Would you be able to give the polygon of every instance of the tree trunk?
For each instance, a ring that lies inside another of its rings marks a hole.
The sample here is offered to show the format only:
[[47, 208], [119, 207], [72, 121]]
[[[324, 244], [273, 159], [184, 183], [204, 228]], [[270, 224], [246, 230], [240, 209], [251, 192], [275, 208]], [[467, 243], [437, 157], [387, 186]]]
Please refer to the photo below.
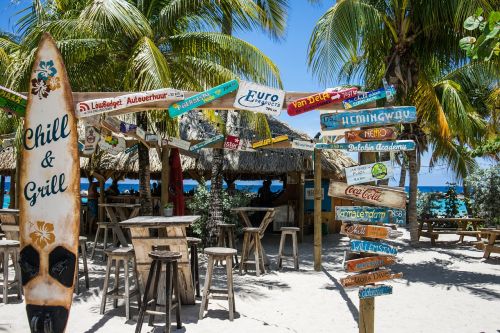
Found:
[[[138, 147], [139, 178], [139, 202], [141, 206], [140, 211], [140, 215], [150, 216], [153, 215], [153, 209], [151, 193], [150, 174], [150, 168], [149, 149], [144, 145], [140, 143]], [[136, 114], [137, 126], [141, 127], [143, 130], [147, 131], [147, 116], [145, 112], [141, 112]]]
[[417, 194], [418, 176], [417, 155], [416, 151], [409, 151], [407, 153], [409, 164], [409, 202], [407, 207], [408, 211], [408, 220], [410, 231], [410, 242], [413, 246], [418, 243], [418, 232], [417, 209]]
[[[381, 162], [386, 161], [390, 161], [390, 152], [382, 152], [379, 154], [380, 160]], [[389, 179], [383, 179], [385, 180], [380, 180], [378, 181], [378, 185], [389, 185]]]
[[406, 181], [406, 177], [407, 171], [406, 164], [403, 160], [403, 164], [401, 166], [401, 170], [399, 182], [399, 187], [403, 187], [404, 188]]
[[3, 175], [1, 176], [0, 177], [0, 209], [2, 209], [4, 204], [4, 200], [5, 186], [5, 176]]

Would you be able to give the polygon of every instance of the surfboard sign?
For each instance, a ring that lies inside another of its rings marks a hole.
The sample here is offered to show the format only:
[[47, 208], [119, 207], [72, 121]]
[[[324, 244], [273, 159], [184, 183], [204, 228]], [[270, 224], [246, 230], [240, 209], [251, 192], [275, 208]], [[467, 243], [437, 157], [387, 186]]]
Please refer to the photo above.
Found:
[[341, 285], [346, 288], [351, 287], [362, 286], [373, 283], [383, 281], [399, 278], [402, 278], [403, 274], [401, 273], [394, 274], [389, 270], [380, 270], [374, 272], [364, 273], [353, 275], [348, 276], [340, 279]]
[[315, 143], [311, 140], [312, 141], [298, 140], [293, 140], [291, 143], [291, 148], [296, 149], [310, 151], [314, 151], [315, 145]]
[[371, 298], [385, 295], [389, 295], [392, 294], [393, 288], [392, 286], [388, 285], [376, 285], [374, 286], [366, 286], [359, 289], [358, 294], [359, 298], [362, 299]]
[[220, 142], [224, 140], [224, 135], [222, 134], [218, 134], [218, 135], [194, 145], [193, 144], [190, 148], [190, 151], [196, 152], [203, 148], [218, 142]]
[[173, 118], [177, 117], [185, 113], [210, 102], [216, 99], [226, 95], [238, 89], [238, 80], [231, 80], [220, 85], [203, 92], [196, 94], [181, 101], [173, 103], [169, 107], [169, 116]]
[[97, 99], [80, 102], [77, 105], [77, 116], [80, 118], [92, 116], [98, 114], [114, 111], [159, 101], [169, 102], [181, 100], [184, 98], [184, 92], [170, 88], [165, 88], [154, 90], [141, 92], [114, 97], [109, 98]]
[[388, 209], [379, 207], [357, 206], [337, 206], [335, 209], [335, 216], [336, 220], [351, 222], [381, 223], [391, 223], [390, 217], [390, 213]]
[[252, 82], [240, 81], [238, 89], [233, 106], [237, 109], [267, 114], [275, 116], [279, 116], [283, 107], [285, 96], [285, 91], [257, 84]]
[[362, 165], [346, 168], [344, 169], [348, 185], [365, 183], [374, 181], [387, 179], [391, 178], [394, 174], [392, 163], [389, 161], [384, 161], [375, 163]]
[[316, 144], [316, 149], [324, 149], [345, 150], [349, 152], [385, 152], [406, 151], [410, 151], [415, 149], [416, 145], [413, 140], [398, 140], [394, 141], [381, 141], [365, 142], [343, 143], [320, 143]]
[[380, 239], [386, 239], [390, 237], [391, 228], [379, 226], [370, 225], [354, 224], [343, 223], [341, 227], [340, 233], [346, 235], [350, 237], [362, 237]]
[[346, 183], [331, 181], [328, 192], [329, 196], [348, 199], [384, 207], [395, 208], [401, 209], [406, 207], [406, 192], [384, 187], [379, 187], [367, 185], [347, 185]]
[[20, 263], [28, 320], [32, 332], [64, 332], [71, 307], [77, 263], [80, 215], [80, 173], [77, 126], [71, 89], [61, 55], [56, 46], [55, 42], [49, 34], [45, 33], [39, 42], [29, 83], [28, 97], [23, 134], [23, 146], [20, 170], [20, 183], [21, 193], [19, 203], [20, 235], [21, 244]]
[[371, 91], [362, 93], [358, 93], [358, 95], [354, 97], [347, 99], [342, 102], [344, 109], [349, 109], [375, 101], [386, 97], [389, 91], [389, 95], [394, 95], [396, 92], [395, 88], [392, 85], [387, 88], [389, 89], [384, 88], [380, 88], [376, 90]]
[[265, 146], [274, 144], [280, 142], [288, 141], [288, 136], [286, 135], [282, 135], [270, 139], [266, 139], [258, 141], [252, 143], [252, 148], [259, 148]]
[[24, 117], [25, 116], [27, 100], [26, 96], [13, 91], [5, 87], [0, 86], [0, 108], [7, 112], [20, 117]]
[[357, 111], [339, 112], [327, 112], [320, 114], [321, 131], [326, 131], [347, 128], [351, 128], [375, 126], [381, 126], [406, 123], [413, 123], [417, 121], [416, 111], [416, 107], [412, 106], [397, 106], [393, 107], [389, 107], [369, 109], [365, 109]]
[[315, 94], [302, 98], [296, 100], [292, 102], [288, 105], [287, 112], [289, 116], [295, 116], [315, 109], [327, 104], [340, 102], [346, 99], [356, 95], [358, 88], [354, 87], [351, 88], [341, 89], [337, 91], [327, 91]]
[[359, 272], [376, 269], [377, 268], [390, 266], [396, 262], [396, 258], [393, 256], [373, 256], [371, 257], [367, 257], [350, 260], [344, 262], [344, 269], [348, 272]]
[[361, 240], [350, 240], [350, 250], [353, 252], [359, 252], [379, 254], [393, 255], [397, 255], [397, 249], [394, 247], [383, 242], [377, 242]]
[[355, 142], [378, 141], [393, 140], [397, 137], [396, 133], [396, 129], [393, 127], [383, 127], [379, 128], [375, 128], [359, 130], [347, 131], [345, 133], [345, 137], [347, 143]]

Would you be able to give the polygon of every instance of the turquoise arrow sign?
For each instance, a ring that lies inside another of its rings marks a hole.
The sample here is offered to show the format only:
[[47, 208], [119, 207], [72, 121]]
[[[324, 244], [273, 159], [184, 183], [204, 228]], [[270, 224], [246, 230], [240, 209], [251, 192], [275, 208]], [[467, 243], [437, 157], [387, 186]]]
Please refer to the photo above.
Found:
[[392, 286], [386, 285], [376, 285], [374, 286], [369, 286], [363, 287], [359, 289], [358, 295], [360, 299], [371, 298], [378, 296], [387, 295], [392, 294], [393, 288]]
[[409, 151], [415, 149], [415, 142], [411, 140], [398, 140], [394, 141], [380, 141], [366, 142], [344, 143], [317, 143], [316, 146], [317, 149], [328, 149], [345, 150], [349, 152], [380, 152], [403, 151]]
[[225, 137], [224, 136], [223, 134], [218, 134], [218, 135], [194, 145], [191, 146], [189, 150], [195, 152], [207, 146], [220, 141], [223, 141]]
[[351, 251], [356, 252], [363, 252], [380, 254], [397, 255], [397, 249], [394, 247], [382, 242], [376, 242], [360, 240], [350, 240], [350, 247]]
[[[369, 103], [386, 97], [388, 91], [384, 88], [379, 88], [381, 89], [374, 90], [363, 94], [359, 94], [355, 97], [347, 99], [342, 102], [344, 109], [348, 109]], [[391, 85], [388, 89], [390, 94], [394, 95], [396, 92], [395, 88]]]

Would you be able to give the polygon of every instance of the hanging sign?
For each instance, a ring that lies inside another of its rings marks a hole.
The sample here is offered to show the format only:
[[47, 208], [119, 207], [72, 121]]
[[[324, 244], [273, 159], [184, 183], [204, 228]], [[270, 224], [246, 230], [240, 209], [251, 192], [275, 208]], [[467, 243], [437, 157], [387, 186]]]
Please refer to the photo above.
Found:
[[16, 115], [20, 117], [24, 117], [26, 110], [27, 98], [20, 94], [2, 86], [0, 86], [0, 108], [1, 108], [8, 112]]
[[361, 252], [379, 254], [393, 255], [397, 255], [397, 249], [392, 246], [382, 242], [376, 242], [361, 240], [350, 240], [350, 247], [351, 251], [356, 252]]
[[354, 142], [377, 141], [392, 140], [396, 139], [396, 129], [392, 127], [383, 127], [379, 128], [375, 128], [360, 130], [346, 131], [345, 136], [346, 142]]
[[158, 141], [158, 136], [156, 134], [150, 133], [146, 133], [145, 137], [145, 141], [149, 143], [157, 143]]
[[139, 144], [135, 144], [130, 147], [126, 148], [124, 152], [127, 154], [132, 154], [138, 151]]
[[120, 132], [127, 134], [133, 134], [136, 132], [137, 126], [138, 125], [132, 124], [131, 124], [121, 121], [119, 126]]
[[163, 89], [153, 90], [119, 96], [115, 97], [91, 100], [77, 103], [77, 116], [80, 118], [91, 116], [97, 114], [110, 112], [127, 108], [160, 101], [168, 102], [180, 100], [184, 98], [184, 93], [178, 90], [169, 88], [165, 88]]
[[252, 144], [249, 139], [244, 139], [240, 138], [240, 143], [238, 149], [240, 151], [252, 152], [256, 152], [256, 150], [252, 148]]
[[388, 285], [376, 285], [374, 286], [366, 286], [359, 289], [358, 294], [358, 295], [360, 299], [371, 298], [379, 296], [387, 295], [392, 294], [393, 288], [392, 286]]
[[342, 102], [344, 109], [349, 109], [375, 101], [386, 97], [388, 91], [390, 95], [394, 95], [396, 92], [395, 88], [392, 85], [387, 88], [389, 89], [382, 88], [375, 90], [363, 93], [361, 93], [354, 97], [347, 99]]
[[62, 59], [55, 42], [49, 34], [45, 33], [41, 38], [35, 53], [30, 80], [29, 93], [24, 123], [23, 140], [23, 148], [21, 153], [19, 211], [21, 248], [19, 259], [28, 320], [32, 332], [64, 332], [72, 301], [77, 264], [80, 215], [80, 168], [78, 152], [78, 133], [71, 88]]
[[126, 142], [124, 138], [113, 135], [108, 135], [103, 137], [102, 137], [100, 141], [99, 142], [99, 147], [103, 150], [113, 155], [117, 155], [122, 152], [126, 149]]
[[392, 256], [373, 256], [371, 257], [367, 257], [350, 260], [344, 262], [344, 269], [348, 272], [360, 272], [368, 270], [371, 270], [382, 267], [386, 267], [395, 263], [396, 262], [396, 258]]
[[252, 143], [252, 148], [257, 148], [273, 144], [280, 142], [286, 141], [288, 140], [288, 136], [286, 135], [282, 135], [270, 139], [266, 139], [255, 142]]
[[138, 137], [143, 140], [145, 140], [146, 136], [146, 132], [141, 128], [140, 127], [136, 127], [136, 133], [137, 137]]
[[388, 239], [391, 231], [391, 228], [379, 226], [358, 224], [349, 224], [343, 223], [341, 227], [340, 233], [349, 236], [358, 237], [362, 237], [380, 239]]
[[366, 142], [344, 143], [317, 143], [316, 146], [317, 149], [328, 149], [345, 150], [349, 152], [380, 152], [403, 151], [409, 151], [414, 150], [416, 146], [414, 140], [398, 140], [394, 141], [380, 141]]
[[[314, 200], [314, 188], [306, 188], [305, 191], [305, 200]], [[324, 197], [325, 193], [324, 188], [321, 188], [321, 200], [324, 200]]]
[[190, 149], [191, 143], [188, 141], [182, 140], [178, 138], [172, 137], [168, 137], [162, 141], [162, 142], [163, 145], [167, 145], [173, 147], [180, 148], [180, 149], [188, 151]]
[[358, 184], [380, 180], [388, 179], [392, 177], [394, 173], [392, 165], [390, 161], [384, 161], [371, 164], [368, 164], [345, 168], [345, 173], [348, 185]]
[[335, 216], [336, 220], [345, 221], [357, 222], [378, 223], [390, 223], [390, 214], [388, 210], [389, 209], [376, 207], [358, 206], [337, 206], [335, 209]]
[[292, 102], [288, 106], [287, 111], [289, 116], [295, 116], [318, 108], [324, 105], [332, 103], [337, 103], [345, 99], [356, 95], [358, 88], [354, 87], [352, 88], [342, 89], [338, 91], [331, 91], [319, 93], [306, 97], [298, 99]]
[[406, 223], [406, 210], [404, 209], [396, 209], [392, 208], [387, 210], [391, 213], [391, 223], [397, 224], [400, 225], [405, 225]]
[[283, 107], [285, 95], [285, 91], [245, 81], [240, 81], [238, 91], [233, 105], [236, 109], [245, 110], [277, 116], [279, 116]]
[[100, 139], [100, 135], [94, 127], [89, 126], [85, 128], [85, 139], [84, 143], [83, 152], [86, 155], [90, 155], [94, 153], [96, 149], [98, 143]]
[[224, 135], [222, 134], [218, 134], [218, 135], [194, 145], [193, 144], [190, 148], [190, 151], [198, 151], [203, 148], [213, 144], [224, 140]]
[[236, 150], [239, 148], [240, 144], [240, 138], [235, 136], [229, 135], [227, 135], [225, 139], [224, 146], [225, 149]]
[[404, 191], [394, 190], [389, 188], [364, 185], [350, 185], [340, 182], [330, 181], [328, 193], [329, 196], [349, 199], [374, 205], [400, 209], [406, 207], [406, 194]]
[[203, 92], [197, 94], [175, 103], [169, 106], [169, 115], [172, 119], [191, 110], [195, 109], [214, 100], [230, 93], [234, 91], [238, 88], [238, 80], [232, 80], [227, 82]]
[[291, 143], [291, 148], [296, 149], [311, 151], [314, 151], [315, 145], [315, 143], [310, 141], [298, 140], [293, 140]]
[[345, 112], [334, 113], [330, 112], [325, 112], [320, 115], [321, 130], [324, 131], [346, 128], [350, 128], [385, 125], [408, 123], [412, 123], [417, 121], [416, 110], [415, 106], [397, 106], [395, 107], [388, 107]]
[[401, 273], [394, 274], [389, 270], [380, 270], [374, 272], [364, 273], [353, 275], [348, 276], [340, 279], [341, 285], [346, 288], [351, 287], [361, 286], [377, 282], [389, 280], [398, 278], [402, 278], [403, 274]]

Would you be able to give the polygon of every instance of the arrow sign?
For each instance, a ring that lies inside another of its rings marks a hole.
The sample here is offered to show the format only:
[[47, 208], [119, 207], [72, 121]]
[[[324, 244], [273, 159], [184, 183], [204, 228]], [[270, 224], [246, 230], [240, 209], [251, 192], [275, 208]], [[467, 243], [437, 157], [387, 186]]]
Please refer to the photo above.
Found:
[[293, 140], [291, 144], [291, 148], [296, 149], [311, 151], [314, 151], [315, 145], [315, 143], [310, 141], [298, 140]]
[[395, 190], [390, 188], [365, 185], [350, 185], [340, 182], [330, 181], [328, 193], [329, 196], [349, 199], [379, 206], [394, 208], [406, 208], [406, 193], [403, 191]]
[[[384, 88], [379, 88], [379, 89], [364, 93], [358, 95], [352, 98], [347, 99], [343, 101], [343, 105], [344, 109], [349, 109], [375, 101], [387, 97], [387, 90]], [[391, 84], [388, 88], [390, 94], [394, 95], [396, 92], [395, 88]]]
[[20, 94], [2, 86], [0, 86], [0, 108], [2, 108], [6, 111], [14, 114], [20, 117], [24, 117], [25, 115], [27, 102], [27, 98]]
[[365, 142], [343, 143], [317, 143], [316, 146], [317, 149], [328, 149], [345, 150], [349, 152], [380, 152], [403, 151], [409, 151], [415, 149], [415, 142], [411, 140], [398, 140], [394, 141], [381, 141]]
[[225, 140], [224, 139], [224, 135], [222, 134], [218, 134], [218, 135], [194, 145], [190, 147], [190, 151], [195, 151], [195, 152], [205, 147], [217, 142]]
[[359, 237], [365, 237], [369, 238], [384, 239], [389, 238], [392, 229], [387, 227], [369, 225], [355, 224], [349, 224], [343, 223], [341, 227], [340, 233], [348, 236]]
[[337, 206], [335, 209], [336, 214], [335, 219], [342, 221], [361, 222], [378, 223], [390, 223], [390, 214], [388, 209], [384, 208], [375, 207], [359, 206]]
[[359, 272], [368, 270], [372, 270], [381, 267], [386, 267], [395, 263], [396, 262], [396, 258], [392, 256], [375, 256], [371, 257], [360, 258], [356, 259], [347, 261], [344, 264], [344, 269], [348, 272]]
[[358, 184], [391, 178], [394, 174], [393, 167], [390, 161], [384, 161], [371, 164], [362, 165], [348, 168], [345, 168], [345, 173], [348, 185]]
[[292, 102], [288, 106], [287, 111], [289, 116], [295, 116], [315, 109], [321, 106], [335, 102], [339, 102], [345, 99], [356, 95], [358, 88], [353, 87], [353, 88], [344, 89], [339, 91], [333, 91], [325, 92], [314, 94], [310, 96], [298, 99]]
[[382, 270], [373, 272], [351, 275], [340, 279], [340, 282], [343, 287], [350, 287], [361, 286], [381, 281], [384, 281], [402, 277], [404, 275], [401, 273], [394, 274], [389, 270]]
[[396, 139], [396, 129], [393, 127], [382, 127], [380, 128], [375, 128], [360, 130], [349, 131], [345, 132], [345, 136], [346, 142], [356, 142], [377, 141], [392, 140]]
[[356, 252], [360, 252], [380, 254], [397, 255], [397, 249], [392, 246], [382, 242], [376, 242], [361, 240], [350, 240], [350, 247], [351, 251]]
[[391, 107], [370, 109], [366, 109], [358, 111], [333, 113], [328, 111], [320, 115], [321, 131], [329, 131], [337, 129], [348, 128], [364, 127], [416, 122], [417, 118], [416, 113], [416, 108], [413, 106], [400, 106], [396, 107]]
[[266, 139], [262, 140], [252, 143], [252, 148], [257, 148], [269, 145], [280, 142], [286, 141], [288, 140], [288, 136], [286, 135], [282, 135], [271, 139]]
[[371, 298], [379, 296], [387, 295], [392, 294], [393, 288], [392, 286], [386, 285], [377, 285], [375, 286], [370, 286], [364, 287], [359, 289], [358, 295], [360, 299]]

